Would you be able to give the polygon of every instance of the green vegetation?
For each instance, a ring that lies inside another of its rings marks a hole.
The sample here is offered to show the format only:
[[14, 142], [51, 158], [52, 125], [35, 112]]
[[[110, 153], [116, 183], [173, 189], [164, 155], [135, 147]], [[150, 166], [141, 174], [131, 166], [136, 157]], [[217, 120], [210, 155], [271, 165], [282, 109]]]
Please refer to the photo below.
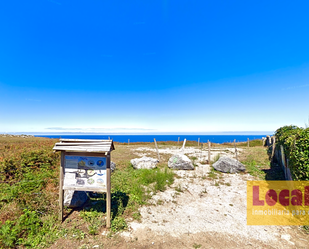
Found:
[[213, 180], [220, 179], [222, 178], [221, 174], [222, 176], [222, 172], [215, 170], [212, 166], [210, 169], [210, 172], [208, 172], [208, 178], [212, 179]]
[[309, 226], [304, 226], [302, 227], [305, 233], [308, 234], [309, 234]]
[[194, 243], [193, 246], [193, 248], [198, 249], [199, 247], [200, 249], [202, 245], [200, 244], [199, 244]]
[[[58, 181], [60, 158], [60, 153], [53, 153], [52, 148], [56, 140], [40, 138], [0, 137], [0, 170], [1, 174], [0, 185], [0, 248], [17, 247], [48, 247], [60, 238], [79, 240], [96, 236], [105, 229], [106, 194], [90, 194], [90, 198], [82, 210], [77, 211], [65, 207], [64, 214], [66, 218], [62, 224], [58, 220], [59, 207], [58, 202]], [[160, 164], [158, 169], [146, 170], [148, 169], [134, 170], [130, 162], [129, 152], [125, 152], [120, 148], [119, 152], [114, 151], [118, 169], [111, 176], [112, 192], [112, 209], [111, 234], [127, 228], [126, 219], [130, 217], [140, 220], [140, 214], [137, 209], [142, 205], [146, 204], [150, 197], [158, 191], [163, 191], [174, 182], [174, 173], [165, 166]]]
[[215, 163], [216, 162], [220, 159], [220, 154], [217, 154], [213, 160], [212, 159], [211, 164]]
[[277, 129], [275, 134], [276, 138], [276, 146], [278, 150], [279, 145], [283, 145], [285, 155], [289, 162], [289, 165], [293, 179], [298, 180], [309, 181], [309, 128], [304, 129], [296, 126], [285, 126]]
[[242, 162], [245, 166], [246, 164], [246, 169], [249, 174], [259, 178], [260, 179], [265, 179], [266, 174], [263, 170], [265, 165], [258, 165], [258, 164], [254, 159], [253, 155], [249, 155], [246, 160]]

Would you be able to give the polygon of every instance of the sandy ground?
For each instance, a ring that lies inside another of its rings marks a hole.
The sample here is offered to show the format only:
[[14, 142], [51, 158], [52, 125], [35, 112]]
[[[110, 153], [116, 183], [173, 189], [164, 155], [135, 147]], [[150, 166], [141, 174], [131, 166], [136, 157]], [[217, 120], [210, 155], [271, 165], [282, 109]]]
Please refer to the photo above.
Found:
[[[140, 207], [141, 222], [128, 221], [129, 230], [121, 233], [126, 242], [139, 241], [140, 247], [134, 244], [136, 248], [146, 248], [150, 247], [157, 248], [230, 248], [242, 247], [259, 248], [309, 248], [309, 236], [304, 234], [299, 227], [287, 226], [247, 226], [246, 222], [246, 181], [255, 179], [248, 174], [220, 174], [221, 179], [215, 180], [207, 177], [210, 170], [210, 165], [199, 163], [208, 159], [206, 151], [188, 147], [184, 152], [188, 156], [197, 158], [194, 163], [199, 166], [192, 171], [179, 170], [175, 171], [178, 176], [170, 188], [153, 196], [151, 201], [152, 205]], [[228, 149], [223, 149], [212, 150], [212, 159], [218, 154], [234, 157], [234, 148]], [[145, 156], [156, 151], [154, 149], [141, 147], [131, 152], [139, 156]], [[160, 149], [160, 154], [173, 154], [180, 151], [177, 147], [169, 149]]]

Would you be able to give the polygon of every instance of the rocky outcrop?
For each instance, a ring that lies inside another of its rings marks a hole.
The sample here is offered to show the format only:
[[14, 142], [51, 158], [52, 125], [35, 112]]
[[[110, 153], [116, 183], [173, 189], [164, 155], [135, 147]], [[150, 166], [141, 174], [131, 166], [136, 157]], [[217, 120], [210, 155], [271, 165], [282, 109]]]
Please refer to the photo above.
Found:
[[212, 165], [214, 169], [226, 173], [236, 173], [241, 171], [245, 171], [245, 166], [237, 160], [224, 156], [225, 157], [220, 157], [219, 160]]
[[194, 167], [191, 160], [185, 155], [183, 154], [175, 154], [169, 159], [168, 163], [168, 167], [173, 169], [186, 170], [193, 170], [194, 168]]
[[143, 156], [145, 157], [133, 159], [131, 161], [132, 166], [133, 164], [134, 169], [151, 169], [156, 168], [157, 163], [159, 162], [158, 160], [153, 158], [147, 157]]
[[64, 190], [64, 206], [66, 206], [70, 208], [82, 207], [87, 201], [88, 200], [88, 196], [86, 192], [84, 191], [65, 190]]

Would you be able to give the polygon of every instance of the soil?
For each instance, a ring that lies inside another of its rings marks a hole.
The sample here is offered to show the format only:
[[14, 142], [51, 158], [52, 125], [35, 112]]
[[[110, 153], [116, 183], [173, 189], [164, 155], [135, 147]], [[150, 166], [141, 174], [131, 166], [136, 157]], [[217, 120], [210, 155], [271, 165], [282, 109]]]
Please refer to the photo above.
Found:
[[[195, 170], [191, 171], [179, 170], [174, 172], [178, 175], [170, 188], [153, 196], [149, 205], [140, 208], [141, 218], [140, 222], [133, 220], [127, 220], [129, 229], [110, 238], [106, 237], [108, 232], [104, 231], [99, 239], [94, 240], [90, 238], [78, 241], [61, 239], [50, 248], [161, 248], [247, 248], [309, 248], [309, 235], [305, 234], [299, 226], [247, 226], [246, 193], [246, 180], [254, 180], [254, 177], [248, 174], [219, 174], [215, 177], [209, 175], [210, 169], [209, 164], [204, 164], [207, 160], [207, 152], [194, 148], [186, 148], [184, 153], [194, 159]], [[133, 148], [132, 153], [138, 156], [154, 156], [155, 149], [147, 147]], [[212, 150], [212, 159], [218, 154], [234, 157], [234, 149], [224, 149]], [[167, 156], [179, 152], [179, 148], [160, 149], [160, 153]]]

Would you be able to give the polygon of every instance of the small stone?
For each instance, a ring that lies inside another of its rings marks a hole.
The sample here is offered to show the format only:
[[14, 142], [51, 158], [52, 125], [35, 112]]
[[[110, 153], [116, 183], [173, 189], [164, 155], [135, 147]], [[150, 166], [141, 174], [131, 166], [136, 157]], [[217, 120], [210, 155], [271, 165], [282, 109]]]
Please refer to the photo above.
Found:
[[110, 164], [111, 173], [112, 171], [113, 173], [116, 168], [116, 164], [115, 163], [111, 161]]
[[289, 241], [290, 241], [291, 237], [289, 234], [285, 234], [281, 235], [281, 238], [286, 240]]

